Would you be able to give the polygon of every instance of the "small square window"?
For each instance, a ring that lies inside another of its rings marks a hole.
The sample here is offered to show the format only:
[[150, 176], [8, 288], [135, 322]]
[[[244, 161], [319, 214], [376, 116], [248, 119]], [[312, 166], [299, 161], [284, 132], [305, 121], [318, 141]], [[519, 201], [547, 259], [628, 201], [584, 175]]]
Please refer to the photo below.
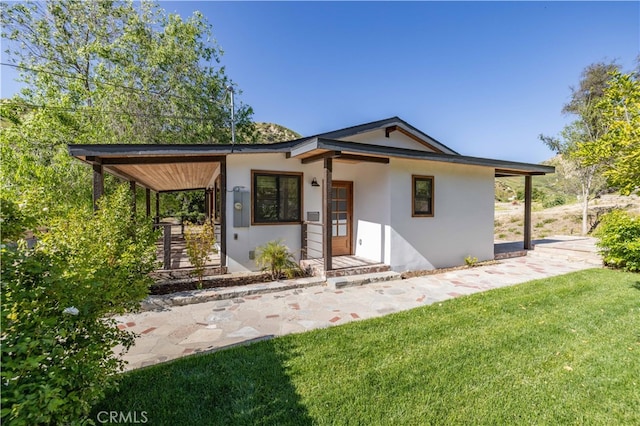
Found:
[[434, 216], [434, 180], [433, 176], [422, 176], [412, 175], [412, 217], [430, 217]]

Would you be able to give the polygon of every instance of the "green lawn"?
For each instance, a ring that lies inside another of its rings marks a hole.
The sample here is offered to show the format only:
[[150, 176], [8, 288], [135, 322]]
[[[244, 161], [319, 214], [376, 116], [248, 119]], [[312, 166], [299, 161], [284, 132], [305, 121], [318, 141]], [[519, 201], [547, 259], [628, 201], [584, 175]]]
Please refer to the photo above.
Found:
[[595, 269], [473, 295], [372, 320], [280, 338], [200, 356], [196, 356], [125, 374], [119, 392], [110, 395], [93, 411], [145, 411], [150, 424], [182, 425], [217, 424], [350, 424], [357, 425], [382, 424], [640, 424], [640, 275]]

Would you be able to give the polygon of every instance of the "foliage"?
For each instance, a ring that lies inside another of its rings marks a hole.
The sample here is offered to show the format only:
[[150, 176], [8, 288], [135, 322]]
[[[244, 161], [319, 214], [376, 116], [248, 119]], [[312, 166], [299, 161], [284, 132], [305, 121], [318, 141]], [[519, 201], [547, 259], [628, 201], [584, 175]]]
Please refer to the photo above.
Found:
[[[544, 191], [536, 187], [533, 187], [531, 192], [532, 194], [532, 200], [534, 201], [538, 201], [542, 202], [546, 197], [546, 195]], [[516, 193], [516, 198], [519, 200], [524, 200], [525, 196], [524, 191], [524, 189], [519, 189]]]
[[[125, 373], [120, 391], [113, 391], [92, 411], [146, 411], [151, 425], [200, 424], [204, 418], [212, 425], [280, 424], [285, 425], [335, 424], [354, 425], [446, 425], [469, 424], [488, 425], [563, 424], [623, 425], [640, 424], [638, 384], [640, 373], [638, 334], [638, 275], [603, 269], [594, 269], [458, 298], [378, 318], [362, 320], [335, 327], [281, 337]], [[355, 295], [364, 290], [352, 289]]]
[[640, 216], [631, 214], [620, 210], [615, 210], [602, 216], [600, 224], [596, 230], [595, 235], [599, 238], [598, 245], [601, 249], [601, 253], [605, 264], [616, 268], [620, 268], [624, 270], [638, 272], [640, 271]]
[[198, 278], [200, 288], [204, 276], [205, 266], [211, 252], [217, 253], [218, 250], [214, 247], [215, 241], [215, 231], [214, 224], [210, 221], [205, 221], [203, 225], [198, 226], [187, 222], [184, 230], [184, 234], [187, 254]]
[[564, 106], [562, 112], [576, 115], [578, 118], [564, 128], [560, 134], [560, 138], [542, 135], [538, 136], [542, 142], [568, 162], [565, 172], [574, 176], [580, 183], [580, 196], [583, 204], [582, 221], [582, 235], [586, 234], [588, 230], [588, 204], [602, 186], [603, 161], [592, 161], [587, 165], [584, 153], [580, 148], [581, 144], [597, 141], [606, 133], [606, 127], [604, 119], [597, 106], [606, 90], [608, 82], [608, 74], [620, 67], [616, 64], [595, 63], [586, 67], [582, 73], [578, 88], [572, 88], [571, 100]]
[[612, 186], [618, 187], [622, 194], [627, 195], [640, 190], [640, 73], [633, 73], [623, 74], [618, 71], [610, 73], [607, 86], [595, 109], [601, 117], [605, 127], [605, 131], [599, 138], [581, 141], [578, 145], [578, 154], [583, 160], [583, 166], [589, 166], [600, 163], [604, 163], [606, 168], [604, 175]]
[[281, 240], [273, 240], [257, 248], [256, 253], [256, 264], [264, 270], [269, 271], [273, 280], [279, 279], [283, 277], [292, 278], [302, 274], [302, 270], [295, 260], [293, 255]]
[[465, 263], [468, 267], [472, 267], [476, 266], [478, 262], [478, 258], [474, 256], [475, 257], [469, 256], [471, 255], [465, 257]]
[[[202, 14], [197, 12], [184, 21], [178, 14], [168, 14], [151, 1], [134, 2], [122, 1], [83, 2], [67, 0], [52, 2], [23, 2], [3, 5], [2, 23], [3, 37], [8, 44], [9, 58], [21, 68], [21, 77], [30, 87], [22, 92], [23, 104], [40, 111], [43, 104], [54, 122], [74, 129], [79, 143], [221, 143], [230, 141], [230, 114], [227, 87], [234, 86], [219, 64], [222, 52], [213, 39], [210, 26]], [[250, 122], [251, 108], [241, 104], [235, 114], [239, 141], [253, 141], [253, 127]]]
[[[133, 342], [132, 334], [118, 329], [107, 315], [137, 308], [140, 300], [147, 294], [150, 279], [147, 275], [154, 267], [156, 234], [152, 231], [151, 223], [131, 221], [128, 190], [124, 184], [115, 193], [100, 200], [100, 210], [94, 214], [90, 209], [79, 209], [66, 217], [53, 219], [45, 232], [38, 233], [39, 243], [32, 249], [28, 249], [24, 240], [2, 246], [2, 379], [2, 421], [17, 425], [78, 423], [104, 391], [115, 384], [114, 374], [122, 369], [123, 364], [111, 350], [119, 344], [126, 351]], [[31, 205], [21, 204], [19, 209], [30, 209]], [[20, 213], [11, 217], [29, 216], [29, 213]]]
[[299, 133], [278, 124], [272, 123], [258, 122], [254, 123], [257, 136], [257, 143], [272, 143], [293, 140], [303, 137]]
[[554, 197], [545, 198], [542, 203], [544, 208], [549, 208], [558, 206], [563, 205], [566, 203], [566, 198], [561, 195], [557, 195]]
[[[66, 216], [69, 211], [85, 207], [91, 200], [91, 169], [68, 155], [67, 144], [114, 143], [225, 143], [231, 141], [228, 87], [235, 87], [220, 64], [222, 52], [212, 36], [210, 26], [202, 15], [197, 13], [187, 19], [167, 13], [152, 2], [59, 0], [48, 2], [33, 1], [2, 3], [0, 19], [3, 47], [7, 49], [9, 61], [17, 66], [27, 87], [13, 99], [0, 101], [0, 155], [2, 159], [0, 187], [19, 203], [41, 206], [41, 213], [33, 217], [33, 226], [44, 226], [49, 218]], [[250, 107], [237, 102], [235, 114], [238, 142], [251, 142], [255, 139]], [[105, 187], [108, 192], [114, 179], [106, 177]], [[174, 196], [164, 195], [168, 204]]]
[[26, 206], [21, 204], [17, 197], [6, 188], [0, 186], [0, 213], [1, 235], [2, 242], [12, 242], [24, 237], [25, 230], [30, 229], [34, 229], [37, 220], [27, 208], [21, 208]]

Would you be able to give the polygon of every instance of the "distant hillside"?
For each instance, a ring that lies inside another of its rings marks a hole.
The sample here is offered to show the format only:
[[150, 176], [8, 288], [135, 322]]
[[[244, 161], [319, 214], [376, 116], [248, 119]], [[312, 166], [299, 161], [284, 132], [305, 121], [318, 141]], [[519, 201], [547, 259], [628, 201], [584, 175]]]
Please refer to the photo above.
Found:
[[[557, 156], [541, 163], [556, 167], [556, 173], [542, 176], [534, 176], [533, 181], [533, 196], [534, 200], [552, 202], [563, 198], [565, 202], [572, 202], [575, 198], [578, 192], [575, 181], [565, 174], [566, 163], [561, 156]], [[505, 177], [495, 179], [495, 199], [499, 202], [506, 202], [522, 196], [524, 189], [524, 177]]]
[[294, 131], [278, 124], [272, 123], [256, 122], [255, 125], [258, 136], [258, 143], [272, 143], [298, 139], [303, 136]]

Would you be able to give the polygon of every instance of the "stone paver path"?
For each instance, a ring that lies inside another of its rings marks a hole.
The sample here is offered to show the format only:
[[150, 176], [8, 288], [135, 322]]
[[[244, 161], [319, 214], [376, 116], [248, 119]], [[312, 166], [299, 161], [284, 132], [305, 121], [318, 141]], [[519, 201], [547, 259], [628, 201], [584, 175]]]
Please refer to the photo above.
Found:
[[590, 263], [529, 256], [504, 260], [497, 264], [401, 280], [377, 283], [331, 291], [327, 286], [318, 286], [175, 307], [161, 311], [151, 311], [116, 317], [120, 328], [130, 330], [139, 334], [135, 346], [124, 356], [130, 370], [200, 352], [207, 351], [247, 341], [343, 324], [353, 321], [380, 316], [460, 296], [594, 267]]

